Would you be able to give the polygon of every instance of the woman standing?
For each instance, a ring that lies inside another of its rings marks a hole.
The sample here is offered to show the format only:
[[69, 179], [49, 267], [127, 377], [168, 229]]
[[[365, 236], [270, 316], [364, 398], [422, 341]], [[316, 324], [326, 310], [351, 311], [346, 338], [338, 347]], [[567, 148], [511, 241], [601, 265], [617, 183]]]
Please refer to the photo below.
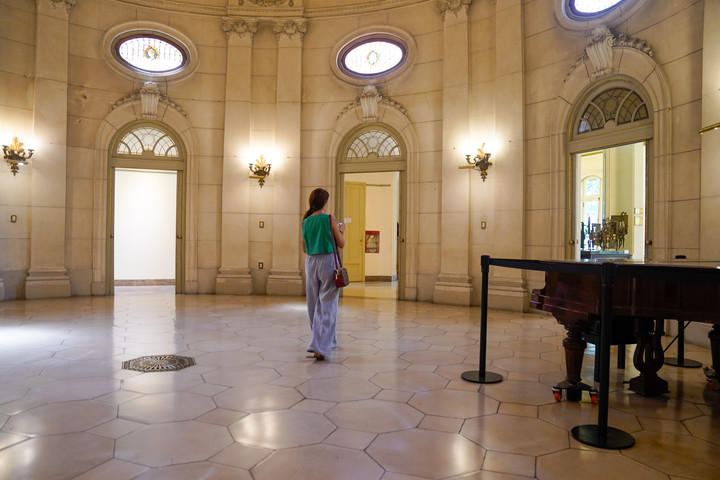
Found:
[[310, 208], [305, 214], [302, 224], [302, 235], [303, 251], [307, 254], [305, 267], [307, 304], [312, 334], [312, 338], [308, 347], [308, 352], [312, 352], [317, 360], [324, 360], [336, 343], [336, 322], [339, 290], [335, 285], [334, 276], [335, 264], [333, 240], [339, 249], [344, 246], [344, 224], [338, 224], [333, 216], [324, 212], [330, 195], [327, 191], [320, 187], [311, 192], [309, 199]]

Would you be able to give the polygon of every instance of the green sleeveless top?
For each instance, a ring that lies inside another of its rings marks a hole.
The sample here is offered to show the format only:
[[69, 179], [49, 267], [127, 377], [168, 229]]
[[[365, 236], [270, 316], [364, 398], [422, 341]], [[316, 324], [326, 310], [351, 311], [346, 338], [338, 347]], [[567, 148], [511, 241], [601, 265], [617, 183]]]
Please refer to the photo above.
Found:
[[328, 214], [317, 214], [307, 217], [302, 223], [302, 237], [304, 242], [307, 255], [311, 255], [333, 253], [332, 233]]

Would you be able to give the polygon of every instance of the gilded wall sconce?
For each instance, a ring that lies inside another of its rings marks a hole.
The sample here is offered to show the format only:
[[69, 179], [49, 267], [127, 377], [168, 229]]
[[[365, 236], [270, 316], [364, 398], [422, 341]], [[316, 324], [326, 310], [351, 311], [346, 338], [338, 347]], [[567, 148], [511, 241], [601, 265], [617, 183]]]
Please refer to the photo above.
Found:
[[466, 160], [469, 165], [467, 166], [461, 166], [457, 168], [464, 169], [470, 169], [470, 168], [478, 170], [480, 172], [483, 182], [485, 181], [488, 173], [487, 170], [493, 163], [489, 160], [491, 153], [484, 152], [483, 148], [486, 144], [484, 142], [481, 147], [478, 149], [478, 153], [472, 159], [470, 154], [466, 154]]
[[265, 182], [265, 178], [269, 175], [271, 168], [271, 164], [267, 164], [262, 154], [255, 162], [254, 164], [249, 164], [249, 168], [251, 173], [250, 178], [258, 179], [259, 185], [261, 189]]
[[21, 141], [20, 143], [17, 137], [13, 137], [13, 141], [11, 145], [3, 145], [3, 149], [4, 157], [10, 166], [10, 168], [14, 176], [17, 174], [20, 165], [26, 165], [34, 153], [33, 149], [29, 149], [25, 150]]

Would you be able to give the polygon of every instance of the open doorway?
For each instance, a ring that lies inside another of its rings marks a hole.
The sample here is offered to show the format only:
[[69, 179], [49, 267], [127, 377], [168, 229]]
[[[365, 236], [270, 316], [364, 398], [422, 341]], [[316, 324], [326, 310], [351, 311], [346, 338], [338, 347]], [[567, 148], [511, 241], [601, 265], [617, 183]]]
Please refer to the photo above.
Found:
[[574, 169], [575, 173], [574, 186], [574, 259], [623, 258], [641, 260], [645, 259], [647, 201], [646, 142], [638, 142], [630, 144], [578, 153], [574, 157]]
[[114, 168], [113, 228], [113, 282], [115, 293], [175, 293], [176, 277], [176, 243], [178, 172], [121, 168]]
[[342, 213], [346, 225], [343, 261], [350, 275], [351, 284], [343, 290], [343, 295], [351, 297], [398, 299], [398, 282], [399, 262], [398, 245], [402, 240], [400, 233], [400, 172], [386, 172], [345, 173], [343, 184], [343, 197]]

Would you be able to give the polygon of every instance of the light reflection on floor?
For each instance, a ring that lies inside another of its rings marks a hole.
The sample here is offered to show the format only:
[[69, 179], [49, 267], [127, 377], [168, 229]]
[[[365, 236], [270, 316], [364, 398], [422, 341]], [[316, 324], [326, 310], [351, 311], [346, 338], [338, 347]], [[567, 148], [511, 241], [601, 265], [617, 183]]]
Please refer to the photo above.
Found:
[[351, 282], [348, 286], [343, 289], [343, 295], [349, 297], [375, 298], [394, 299], [398, 298], [397, 289], [397, 281], [392, 282]]

